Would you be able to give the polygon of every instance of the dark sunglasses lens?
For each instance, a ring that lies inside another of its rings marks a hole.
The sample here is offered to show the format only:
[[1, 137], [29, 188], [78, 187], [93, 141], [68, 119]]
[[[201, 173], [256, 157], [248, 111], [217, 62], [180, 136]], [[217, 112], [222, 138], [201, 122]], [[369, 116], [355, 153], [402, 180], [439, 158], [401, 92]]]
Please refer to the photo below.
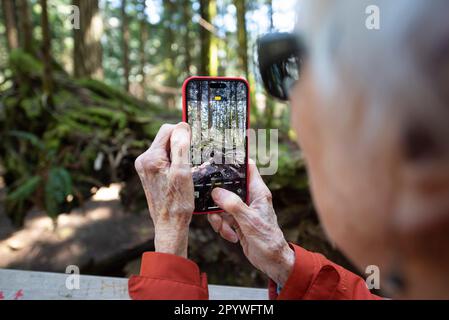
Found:
[[290, 33], [270, 33], [259, 38], [257, 43], [258, 47], [258, 60], [260, 73], [266, 89], [270, 95], [282, 100], [288, 100], [288, 94], [292, 86], [299, 79], [299, 71], [301, 59], [304, 51], [298, 39], [297, 35]]
[[271, 64], [268, 68], [264, 70], [264, 74], [263, 78], [267, 89], [271, 95], [282, 100], [288, 100], [289, 96], [289, 92], [294, 83], [298, 80], [299, 76], [299, 62], [297, 57], [292, 56], [284, 60]]

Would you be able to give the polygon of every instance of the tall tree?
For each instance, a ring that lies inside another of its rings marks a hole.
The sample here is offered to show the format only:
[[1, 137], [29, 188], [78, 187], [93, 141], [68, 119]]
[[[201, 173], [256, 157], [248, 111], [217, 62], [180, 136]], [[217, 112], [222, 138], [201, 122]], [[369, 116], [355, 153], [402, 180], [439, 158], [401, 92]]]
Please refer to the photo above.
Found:
[[268, 19], [270, 23], [270, 30], [271, 32], [274, 28], [273, 13], [273, 1], [271, 0], [267, 0], [268, 15]]
[[80, 29], [74, 29], [74, 73], [76, 77], [91, 77], [99, 79], [103, 78], [101, 37], [103, 32], [103, 25], [101, 16], [99, 10], [99, 0], [73, 0], [73, 5], [77, 6], [80, 10]]
[[204, 75], [210, 75], [215, 76], [218, 72], [218, 46], [219, 42], [213, 22], [217, 14], [217, 5], [216, 0], [200, 0], [200, 12], [201, 18], [200, 23], [201, 27], [200, 32], [201, 49], [200, 66], [200, 73]]
[[[210, 31], [205, 28], [206, 27], [200, 26], [200, 41], [201, 45], [200, 56], [200, 64], [199, 71], [200, 75], [210, 75], [209, 69], [210, 51], [211, 35]], [[200, 14], [201, 18], [205, 21], [210, 22], [209, 5], [210, 0], [200, 0]]]
[[[274, 100], [268, 95], [266, 95], [265, 112], [265, 123], [266, 129], [269, 129], [273, 127], [274, 110], [275, 106]], [[267, 0], [266, 5], [267, 3], [268, 11], [267, 9], [268, 15], [268, 19], [270, 23], [270, 30], [271, 32], [274, 28], [273, 15], [273, 7], [272, 0]], [[269, 137], [270, 132], [268, 133], [268, 139]]]
[[191, 48], [190, 29], [192, 17], [191, 6], [191, 0], [183, 0], [182, 5], [183, 3], [183, 23], [185, 32], [183, 36], [183, 40], [184, 44], [183, 43], [184, 51], [184, 62], [187, 76], [188, 75], [190, 75], [190, 69], [192, 62], [191, 51], [190, 53]]
[[[207, 126], [208, 130], [208, 140], [210, 141], [212, 137], [211, 136], [211, 132], [213, 121], [212, 114], [213, 116], [214, 107], [213, 109], [213, 104], [207, 104], [210, 106], [207, 108], [208, 116]], [[211, 101], [211, 95], [210, 90], [211, 92], [210, 86], [207, 86], [207, 101]]]
[[4, 17], [7, 41], [8, 49], [11, 50], [18, 48], [19, 44], [18, 35], [18, 31], [15, 17], [15, 13], [14, 2], [10, 0], [2, 0], [2, 9]]
[[235, 83], [233, 83], [234, 100], [232, 100], [236, 102], [234, 104], [235, 108], [234, 111], [235, 129], [234, 133], [235, 133], [233, 148], [235, 151], [236, 147], [237, 149], [238, 141], [236, 142], [238, 136], [239, 128], [239, 114], [238, 105], [237, 100], [238, 102], [237, 93], [237, 84]]
[[141, 87], [140, 98], [144, 99], [145, 95], [146, 73], [145, 69], [147, 61], [146, 56], [146, 52], [145, 48], [148, 41], [148, 27], [146, 11], [146, 0], [140, 0], [140, 11], [139, 16], [140, 14], [139, 29], [140, 33], [139, 46], [139, 52], [140, 68], [141, 80], [140, 85]]
[[249, 68], [248, 45], [248, 35], [245, 16], [247, 11], [247, 4], [246, 0], [234, 0], [234, 4], [236, 8], [237, 14], [237, 27], [238, 49], [238, 57], [239, 65], [250, 85], [250, 101], [252, 101], [253, 105], [251, 109], [251, 114], [253, 123], [257, 123], [258, 119], [258, 113], [255, 96], [255, 79], [250, 75]]
[[[212, 32], [211, 33], [209, 52], [209, 74], [212, 76], [217, 76], [218, 74], [218, 48], [219, 40], [216, 34]], [[213, 22], [217, 14], [217, 5], [216, 0], [210, 0], [209, 3], [209, 19], [210, 19], [209, 23], [213, 26]], [[216, 31], [215, 28], [211, 29]]]
[[202, 141], [202, 126], [201, 107], [202, 89], [202, 85], [200, 84], [199, 86], [197, 102], [196, 119], [197, 137], [199, 137], [198, 141], [200, 145], [200, 154], [199, 163], [202, 163], [203, 144]]
[[30, 9], [28, 4], [29, 0], [16, 0], [19, 25], [18, 23], [21, 45], [26, 52], [33, 54], [33, 45], [32, 26], [30, 13]]
[[238, 48], [238, 58], [240, 67], [247, 79], [249, 79], [248, 55], [247, 34], [246, 21], [245, 17], [246, 13], [246, 0], [234, 0], [234, 4], [237, 10], [237, 26]]
[[124, 71], [125, 89], [127, 91], [129, 91], [130, 84], [129, 81], [130, 72], [129, 53], [129, 43], [130, 39], [129, 26], [128, 16], [126, 10], [127, 2], [126, 0], [122, 0], [121, 7], [121, 20], [122, 42], [122, 62]]
[[40, 0], [41, 10], [41, 17], [42, 39], [42, 55], [44, 68], [43, 77], [43, 90], [46, 96], [47, 101], [50, 105], [52, 104], [53, 82], [52, 75], [52, 71], [51, 42], [49, 24], [47, 4], [47, 0]]
[[[164, 30], [163, 37], [167, 44], [164, 51], [160, 53], [164, 55], [163, 62], [166, 75], [165, 85], [170, 88], [178, 87], [178, 79], [179, 71], [177, 67], [178, 55], [177, 49], [179, 48], [177, 38], [176, 28], [179, 22], [176, 18], [180, 18], [178, 13], [179, 9], [176, 5], [176, 0], [163, 0], [163, 6], [164, 10], [163, 21]], [[172, 109], [176, 107], [176, 96], [169, 93], [167, 96], [166, 103], [168, 108]]]

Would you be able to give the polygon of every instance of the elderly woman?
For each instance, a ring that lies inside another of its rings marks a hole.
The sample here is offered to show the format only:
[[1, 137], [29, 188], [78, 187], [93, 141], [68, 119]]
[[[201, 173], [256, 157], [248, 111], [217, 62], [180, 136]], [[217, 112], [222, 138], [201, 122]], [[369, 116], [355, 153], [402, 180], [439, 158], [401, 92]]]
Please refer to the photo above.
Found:
[[[332, 1], [313, 1], [300, 7], [298, 34], [308, 53], [303, 59], [300, 78], [288, 92], [292, 110], [292, 124], [307, 163], [313, 198], [323, 225], [330, 239], [363, 271], [370, 264], [380, 268], [381, 287], [390, 298], [449, 298], [449, 22], [447, 18], [449, 3], [443, 0], [427, 1], [410, 0]], [[132, 298], [151, 299], [208, 299], [206, 276], [199, 271], [195, 263], [187, 259], [188, 234], [194, 203], [191, 171], [185, 160], [190, 145], [190, 129], [186, 123], [163, 126], [149, 149], [136, 160], [136, 169], [141, 178], [155, 228], [155, 252], [143, 253], [141, 275], [130, 278], [129, 289]], [[270, 297], [280, 299], [374, 299], [379, 298], [370, 293], [363, 279], [328, 260], [320, 254], [310, 252], [296, 245], [287, 243], [277, 223], [270, 192], [260, 176], [254, 163], [250, 163], [249, 178], [250, 204], [246, 205], [235, 194], [220, 188], [213, 189], [213, 199], [227, 213], [209, 215], [208, 219], [215, 231], [227, 240], [240, 243], [248, 260], [271, 279]], [[366, 24], [368, 6], [373, 4], [380, 9], [380, 30], [371, 30]]]

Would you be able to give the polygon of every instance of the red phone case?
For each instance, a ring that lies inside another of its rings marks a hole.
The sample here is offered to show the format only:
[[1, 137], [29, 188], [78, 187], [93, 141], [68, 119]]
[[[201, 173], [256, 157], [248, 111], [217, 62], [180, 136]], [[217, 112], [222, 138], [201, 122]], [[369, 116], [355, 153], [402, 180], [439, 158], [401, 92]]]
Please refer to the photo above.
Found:
[[[246, 199], [246, 204], [249, 204], [249, 170], [248, 164], [249, 154], [248, 156], [249, 149], [249, 138], [248, 131], [250, 127], [250, 89], [248, 81], [242, 77], [223, 77], [201, 76], [193, 76], [186, 79], [183, 84], [182, 89], [182, 107], [183, 105], [182, 121], [187, 122], [187, 113], [186, 92], [187, 84], [192, 80], [229, 80], [240, 81], [244, 82], [247, 88], [247, 119], [246, 134], [247, 138], [246, 151]], [[194, 214], [207, 214], [224, 212], [224, 210], [218, 210], [203, 212], [194, 212]]]

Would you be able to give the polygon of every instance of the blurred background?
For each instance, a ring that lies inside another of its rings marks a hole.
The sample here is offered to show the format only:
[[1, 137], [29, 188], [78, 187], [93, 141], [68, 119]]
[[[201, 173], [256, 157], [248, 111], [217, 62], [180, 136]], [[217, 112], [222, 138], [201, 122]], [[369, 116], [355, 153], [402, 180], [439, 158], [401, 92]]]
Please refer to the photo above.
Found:
[[[291, 31], [295, 24], [296, 1], [258, 0], [0, 0], [0, 268], [64, 272], [67, 265], [78, 265], [82, 273], [125, 277], [138, 273], [141, 253], [153, 249], [153, 231], [142, 189], [133, 164], [135, 158], [149, 146], [162, 123], [178, 123], [181, 118], [181, 84], [189, 75], [243, 76], [249, 80], [251, 87], [251, 126], [255, 128], [279, 128], [279, 167], [276, 175], [263, 177], [272, 191], [278, 219], [287, 239], [308, 249], [324, 253], [331, 260], [353, 270], [341, 254], [326, 240], [311, 202], [303, 160], [294, 142], [294, 134], [289, 127], [289, 106], [275, 101], [266, 96], [259, 80], [254, 52], [257, 36], [274, 30]], [[239, 245], [229, 244], [214, 233], [204, 216], [195, 216], [192, 222], [189, 255], [208, 275], [210, 283], [259, 287], [266, 287], [267, 279], [246, 261]]]

